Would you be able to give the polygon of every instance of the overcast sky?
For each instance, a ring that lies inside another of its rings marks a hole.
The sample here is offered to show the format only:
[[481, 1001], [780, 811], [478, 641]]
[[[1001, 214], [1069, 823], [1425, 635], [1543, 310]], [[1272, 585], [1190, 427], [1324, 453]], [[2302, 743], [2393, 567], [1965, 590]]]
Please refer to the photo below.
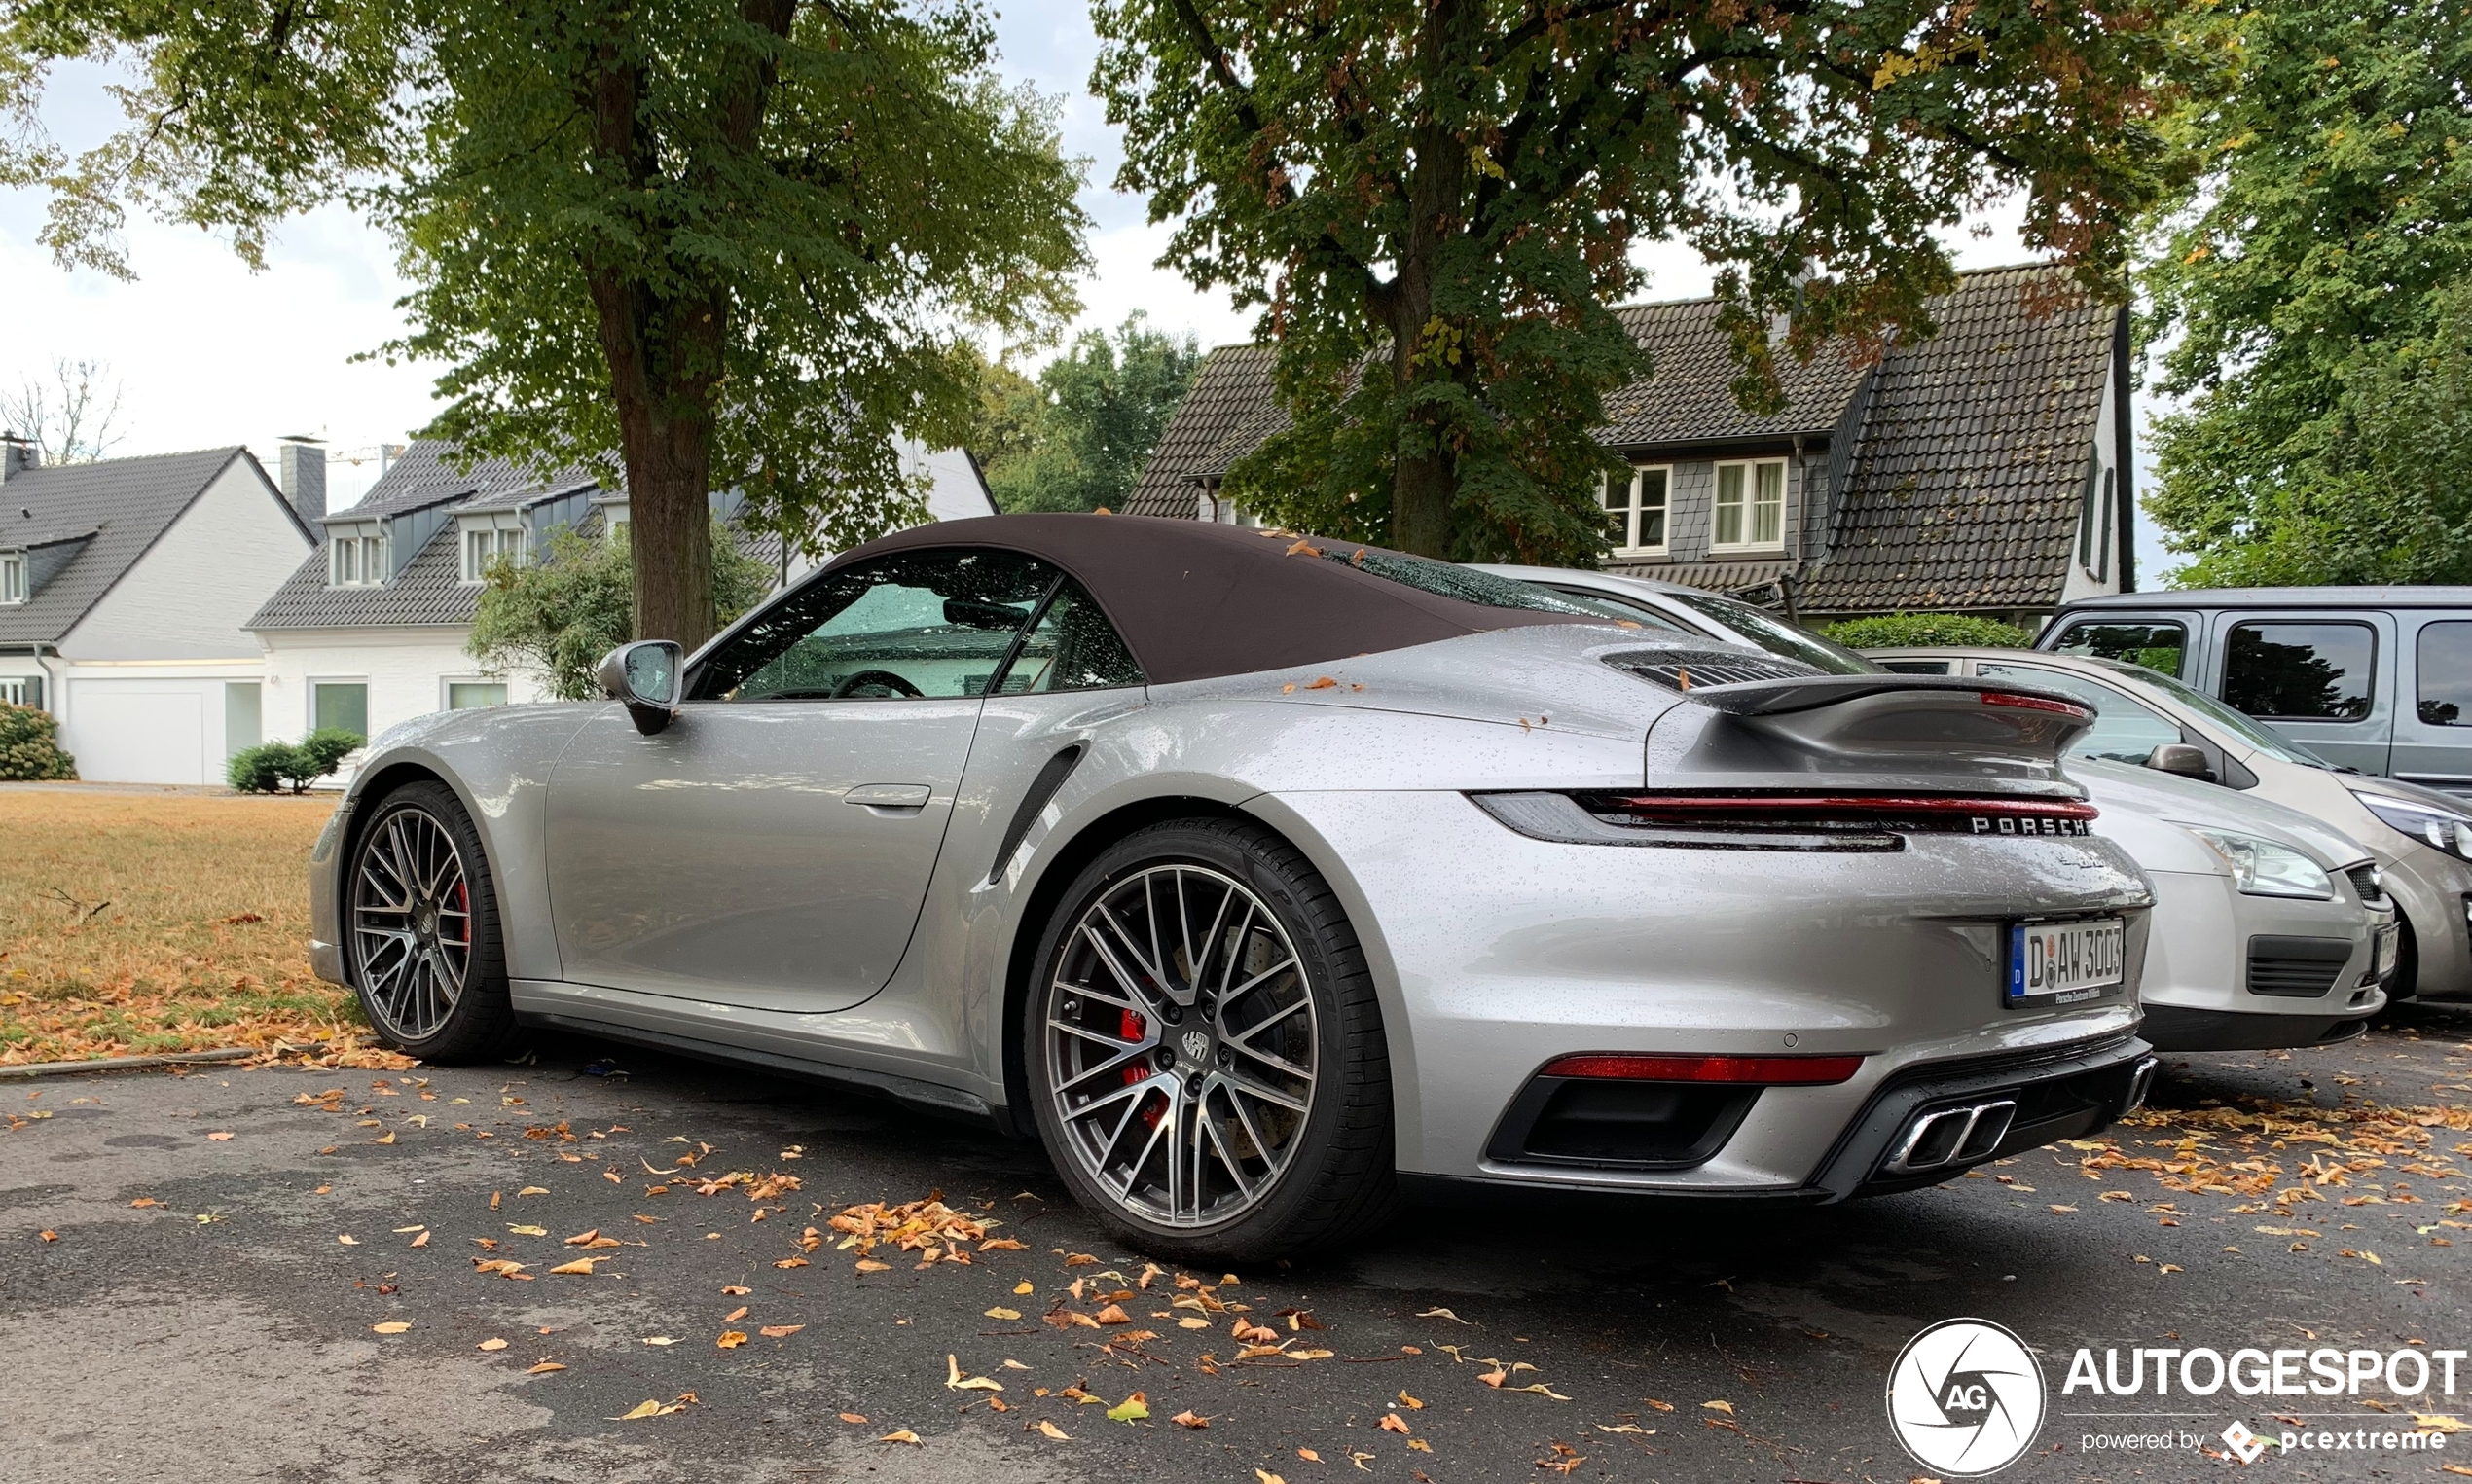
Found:
[[[398, 442], [435, 414], [434, 367], [353, 360], [402, 330], [394, 303], [403, 291], [385, 236], [347, 211], [335, 207], [284, 223], [273, 235], [267, 271], [252, 274], [223, 243], [196, 231], [132, 219], [128, 235], [135, 283], [57, 268], [36, 240], [45, 203], [34, 192], [0, 192], [0, 283], [10, 286], [0, 324], [0, 386], [14, 388], [61, 357], [106, 361], [124, 389], [116, 453], [161, 452], [245, 442], [272, 468], [277, 439], [299, 433], [324, 438], [341, 460], [331, 471], [331, 504], [346, 504], [376, 476], [372, 452], [381, 441]], [[1145, 202], [1109, 188], [1120, 158], [1116, 133], [1085, 88], [1098, 46], [1083, 6], [1065, 0], [1004, 12], [997, 22], [1004, 70], [1061, 100], [1065, 149], [1091, 162], [1083, 204], [1093, 218], [1094, 272], [1082, 288], [1084, 325], [1113, 326], [1137, 309], [1167, 330], [1191, 330], [1208, 345], [1249, 339], [1252, 319], [1154, 265], [1168, 230], [1146, 224]], [[56, 138], [73, 148], [99, 139], [117, 119], [94, 69], [66, 68], [56, 76], [45, 116]], [[1693, 253], [1667, 244], [1647, 251], [1651, 299], [1707, 293], [1711, 274]], [[2026, 261], [2011, 222], [1995, 222], [1990, 236], [1955, 238], [1961, 267]], [[2163, 556], [2155, 529], [2140, 516], [2139, 557], [2149, 576]]]

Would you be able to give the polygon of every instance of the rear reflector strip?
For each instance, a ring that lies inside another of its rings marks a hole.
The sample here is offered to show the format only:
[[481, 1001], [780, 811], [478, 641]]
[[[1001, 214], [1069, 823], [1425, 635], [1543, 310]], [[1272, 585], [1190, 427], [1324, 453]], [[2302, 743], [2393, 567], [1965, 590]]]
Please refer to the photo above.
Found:
[[2071, 836], [2091, 834], [2090, 822], [2099, 815], [2094, 806], [2082, 801], [2051, 798], [1784, 794], [1776, 795], [1599, 795], [1583, 796], [1583, 807], [1610, 822], [1717, 829], [1842, 831], [1865, 830], [2019, 836]]
[[1676, 1056], [1615, 1054], [1583, 1054], [1562, 1057], [1547, 1065], [1540, 1074], [1550, 1077], [1763, 1085], [1828, 1085], [1845, 1082], [1862, 1067], [1862, 1056]]
[[1981, 703], [1987, 706], [2046, 711], [2084, 721], [2090, 721], [2094, 713], [2075, 704], [2046, 697], [2004, 691], [1983, 691], [1978, 696]]

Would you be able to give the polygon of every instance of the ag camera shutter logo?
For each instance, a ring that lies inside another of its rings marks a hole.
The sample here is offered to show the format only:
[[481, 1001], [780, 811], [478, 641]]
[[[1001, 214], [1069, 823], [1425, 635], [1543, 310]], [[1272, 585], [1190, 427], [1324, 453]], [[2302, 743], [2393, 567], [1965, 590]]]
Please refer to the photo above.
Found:
[[1973, 1477], [1993, 1473], [2016, 1462], [2032, 1447], [2045, 1415], [2048, 1394], [2039, 1363], [2018, 1335], [1998, 1324], [1976, 1319], [1951, 1319], [1925, 1329], [1905, 1346], [1892, 1368], [1887, 1394], [1887, 1416], [1900, 1442], [1923, 1466], [1950, 1476]]

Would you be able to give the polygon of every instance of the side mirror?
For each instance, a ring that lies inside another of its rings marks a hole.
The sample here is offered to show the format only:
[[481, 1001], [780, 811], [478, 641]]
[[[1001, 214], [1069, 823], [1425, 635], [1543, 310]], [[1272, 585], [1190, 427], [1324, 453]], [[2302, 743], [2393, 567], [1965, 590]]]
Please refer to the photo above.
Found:
[[2204, 751], [2197, 746], [2184, 743], [2168, 743], [2156, 746], [2143, 764], [2148, 768], [2209, 782], [2215, 781], [2215, 776]]
[[596, 677], [606, 695], [624, 705], [638, 732], [649, 737], [662, 731], [675, 717], [684, 662], [683, 648], [672, 640], [651, 640], [623, 644], [605, 656], [597, 668]]

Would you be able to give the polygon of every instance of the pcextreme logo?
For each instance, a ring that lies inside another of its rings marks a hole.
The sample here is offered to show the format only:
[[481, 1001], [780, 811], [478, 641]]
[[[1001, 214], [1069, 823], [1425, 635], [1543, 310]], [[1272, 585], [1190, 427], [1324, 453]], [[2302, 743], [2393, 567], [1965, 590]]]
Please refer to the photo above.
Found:
[[1973, 1477], [1992, 1473], [2018, 1460], [2032, 1447], [2045, 1416], [2048, 1390], [2038, 1361], [2015, 1332], [1985, 1320], [1963, 1318], [1942, 1321], [1920, 1332], [1904, 1347], [1891, 1370], [1886, 1398], [1889, 1421], [1902, 1445], [1924, 1466], [1950, 1476]]

